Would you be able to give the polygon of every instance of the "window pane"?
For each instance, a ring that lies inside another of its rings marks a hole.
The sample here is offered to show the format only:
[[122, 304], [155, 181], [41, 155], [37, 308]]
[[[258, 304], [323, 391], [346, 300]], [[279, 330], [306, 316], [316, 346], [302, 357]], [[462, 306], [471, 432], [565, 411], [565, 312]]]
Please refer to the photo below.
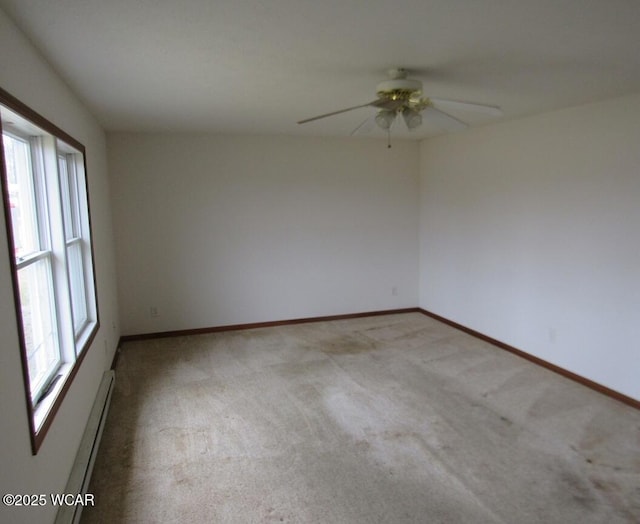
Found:
[[87, 321], [87, 310], [84, 275], [84, 267], [82, 253], [82, 246], [80, 241], [70, 243], [67, 248], [68, 269], [69, 275], [74, 329], [75, 335], [79, 332]]
[[56, 369], [60, 361], [60, 354], [55, 323], [50, 261], [48, 257], [36, 261], [18, 270], [18, 281], [27, 360], [31, 394], [33, 398]]
[[58, 157], [59, 178], [60, 180], [61, 193], [63, 208], [63, 219], [65, 235], [65, 239], [68, 240], [74, 238], [74, 234], [72, 225], [70, 196], [69, 192], [68, 175], [66, 158], [62, 155]]
[[37, 215], [30, 158], [30, 147], [28, 142], [5, 134], [3, 138], [10, 206], [11, 207], [12, 227], [15, 245], [15, 257], [20, 258], [40, 250]]

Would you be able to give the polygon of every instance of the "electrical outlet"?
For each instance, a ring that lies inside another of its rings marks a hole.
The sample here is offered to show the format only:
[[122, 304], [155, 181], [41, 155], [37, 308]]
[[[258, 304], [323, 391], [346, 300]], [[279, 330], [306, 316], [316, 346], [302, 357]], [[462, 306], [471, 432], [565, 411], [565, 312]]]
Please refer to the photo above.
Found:
[[150, 316], [153, 317], [157, 317], [159, 316], [159, 312], [157, 307], [155, 306], [151, 306], [150, 309]]
[[397, 286], [393, 286], [391, 292], [392, 296], [398, 296], [398, 288]]

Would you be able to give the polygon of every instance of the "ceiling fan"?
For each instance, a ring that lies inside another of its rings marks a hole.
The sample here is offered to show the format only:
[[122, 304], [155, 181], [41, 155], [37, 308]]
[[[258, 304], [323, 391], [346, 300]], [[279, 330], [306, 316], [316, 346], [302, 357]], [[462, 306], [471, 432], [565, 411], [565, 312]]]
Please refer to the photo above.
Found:
[[[302, 124], [365, 107], [374, 107], [378, 109], [374, 122], [383, 130], [389, 130], [398, 115], [401, 115], [409, 131], [418, 127], [422, 124], [423, 115], [435, 124], [448, 131], [453, 131], [469, 127], [466, 123], [438, 108], [440, 107], [452, 110], [458, 110], [481, 112], [496, 117], [503, 114], [501, 109], [497, 106], [456, 101], [423, 96], [422, 82], [415, 79], [408, 78], [408, 71], [403, 68], [395, 68], [388, 71], [389, 79], [378, 84], [376, 91], [378, 98], [370, 102], [301, 120], [297, 124]], [[361, 124], [354, 132], [361, 128]]]

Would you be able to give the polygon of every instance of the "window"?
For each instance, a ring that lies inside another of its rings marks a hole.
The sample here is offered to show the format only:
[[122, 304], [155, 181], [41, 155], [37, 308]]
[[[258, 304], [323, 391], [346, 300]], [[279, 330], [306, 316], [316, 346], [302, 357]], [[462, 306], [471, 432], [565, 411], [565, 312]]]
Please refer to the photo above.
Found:
[[33, 453], [36, 453], [57, 410], [99, 326], [92, 252], [88, 198], [85, 171], [84, 147], [55, 126], [0, 89], [0, 120], [2, 131], [2, 185], [17, 316]]

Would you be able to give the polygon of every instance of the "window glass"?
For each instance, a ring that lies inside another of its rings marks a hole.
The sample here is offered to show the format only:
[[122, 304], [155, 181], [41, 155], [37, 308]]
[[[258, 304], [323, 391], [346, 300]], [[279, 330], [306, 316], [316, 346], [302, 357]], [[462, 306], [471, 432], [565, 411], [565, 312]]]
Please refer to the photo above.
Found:
[[44, 258], [26, 266], [18, 271], [18, 275], [24, 339], [28, 366], [31, 398], [35, 402], [46, 383], [57, 370], [60, 363], [60, 356], [54, 312], [55, 307], [53, 298], [50, 265], [48, 258]]
[[28, 141], [14, 137], [8, 134], [4, 134], [3, 138], [4, 154], [9, 194], [9, 203], [11, 210], [11, 218], [14, 241], [15, 256], [21, 258], [40, 250], [33, 180], [30, 157], [30, 147]]
[[87, 308], [85, 288], [84, 267], [82, 253], [82, 246], [79, 240], [68, 245], [67, 250], [67, 257], [72, 306], [74, 332], [77, 336], [87, 321]]

